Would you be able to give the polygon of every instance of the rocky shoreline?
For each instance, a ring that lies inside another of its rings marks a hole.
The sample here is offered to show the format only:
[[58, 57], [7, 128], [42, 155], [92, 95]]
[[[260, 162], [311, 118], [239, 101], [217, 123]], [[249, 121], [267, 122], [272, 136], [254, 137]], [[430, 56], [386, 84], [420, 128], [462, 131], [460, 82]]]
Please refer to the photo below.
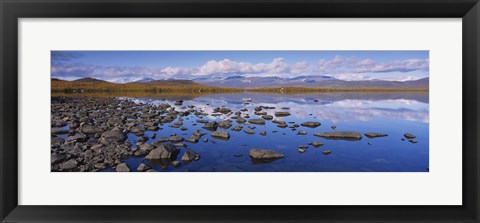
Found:
[[[202, 156], [188, 146], [192, 144], [209, 142], [207, 134], [215, 139], [228, 141], [231, 136], [227, 130], [237, 131], [247, 135], [257, 134], [263, 136], [268, 136], [267, 131], [255, 131], [255, 125], [264, 125], [268, 122], [274, 123], [280, 129], [289, 128], [300, 136], [308, 134], [307, 130], [297, 130], [300, 126], [314, 129], [321, 126], [320, 122], [311, 121], [300, 123], [286, 122], [276, 118], [291, 116], [287, 108], [278, 108], [266, 106], [258, 106], [253, 109], [255, 118], [250, 116], [246, 107], [237, 111], [224, 107], [217, 107], [210, 113], [191, 105], [183, 105], [183, 101], [179, 100], [171, 104], [167, 102], [157, 105], [138, 103], [128, 99], [81, 97], [69, 97], [60, 96], [51, 98], [51, 171], [97, 171], [112, 168], [119, 172], [142, 171], [154, 171], [150, 165], [158, 165], [163, 168], [179, 166], [200, 160]], [[251, 148], [248, 153], [253, 164], [262, 164], [286, 157], [282, 153], [266, 148]], [[362, 133], [351, 131], [335, 131], [336, 126], [331, 126], [333, 132], [317, 132], [311, 134], [327, 140], [362, 140]], [[187, 131], [183, 121], [195, 119], [195, 129], [192, 134], [185, 138], [177, 134], [158, 135], [165, 126]], [[129, 166], [123, 161], [130, 157], [143, 157], [149, 162], [133, 167]], [[315, 141], [305, 145], [298, 146], [298, 153], [305, 153], [309, 147], [318, 148], [325, 144], [321, 142]], [[370, 139], [389, 136], [383, 133], [368, 132], [363, 135]], [[406, 132], [403, 139], [413, 143], [417, 142], [414, 135]], [[228, 117], [221, 121], [208, 121], [207, 116], [218, 117]], [[128, 139], [127, 134], [134, 134], [137, 138], [136, 143], [132, 144]], [[333, 154], [331, 149], [321, 151], [325, 155]], [[158, 132], [148, 137], [144, 133], [148, 131]], [[150, 143], [146, 142], [150, 139], [157, 139]]]

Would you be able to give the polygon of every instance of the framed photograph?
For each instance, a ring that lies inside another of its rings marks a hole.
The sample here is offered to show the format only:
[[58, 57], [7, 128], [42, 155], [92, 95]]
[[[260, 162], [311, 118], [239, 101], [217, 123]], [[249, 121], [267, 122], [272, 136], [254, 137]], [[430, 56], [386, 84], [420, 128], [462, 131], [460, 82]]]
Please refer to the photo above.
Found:
[[101, 1], [79, 0], [51, 1], [7, 1], [1, 1], [1, 73], [0, 152], [1, 181], [0, 218], [2, 222], [274, 222], [479, 222], [479, 197], [479, 23], [480, 7], [477, 0], [455, 1], [433, 0], [395, 1], [322, 1], [216, 1], [212, 0], [190, 1]]

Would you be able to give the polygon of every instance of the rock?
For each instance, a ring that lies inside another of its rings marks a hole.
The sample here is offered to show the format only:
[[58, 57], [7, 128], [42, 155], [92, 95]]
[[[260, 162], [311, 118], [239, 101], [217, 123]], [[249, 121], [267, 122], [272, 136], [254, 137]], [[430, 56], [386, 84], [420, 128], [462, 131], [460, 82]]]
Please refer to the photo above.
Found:
[[205, 129], [213, 131], [216, 131], [218, 127], [218, 123], [215, 121], [206, 123], [205, 124], [203, 127]]
[[153, 145], [147, 144], [143, 144], [139, 146], [140, 151], [141, 150], [145, 150], [143, 151], [149, 152], [155, 148]]
[[117, 165], [116, 170], [118, 172], [130, 172], [130, 169], [126, 163], [121, 163]]
[[405, 138], [410, 139], [416, 138], [416, 136], [410, 133], [405, 133], [404, 136]]
[[200, 158], [199, 154], [190, 149], [187, 149], [183, 155], [181, 159], [182, 161], [186, 162], [190, 162], [194, 160], [198, 160]]
[[279, 111], [275, 112], [275, 114], [276, 117], [281, 117], [290, 116], [290, 113], [286, 111]]
[[306, 151], [303, 149], [299, 148], [298, 151], [300, 153], [304, 153]]
[[224, 114], [230, 113], [231, 111], [231, 109], [223, 107], [219, 107], [221, 108], [216, 108], [212, 111], [217, 112]]
[[265, 120], [263, 119], [249, 119], [248, 122], [254, 124], [264, 125], [265, 124]]
[[362, 137], [361, 133], [352, 131], [345, 131], [341, 132], [320, 132], [313, 134], [316, 136], [331, 139], [335, 139], [354, 140], [361, 140], [362, 138]]
[[217, 138], [225, 139], [229, 139], [230, 137], [229, 133], [225, 131], [215, 131], [211, 133], [211, 136]]
[[183, 141], [184, 139], [185, 138], [181, 137], [174, 135], [175, 136], [171, 136], [169, 140], [171, 141], [169, 142], [174, 142], [174, 143]]
[[62, 162], [68, 157], [65, 154], [53, 153], [51, 155], [51, 164], [57, 164]]
[[336, 129], [336, 125], [332, 125], [331, 128], [332, 129], [334, 129], [332, 130]]
[[322, 143], [320, 142], [315, 141], [317, 142], [313, 142], [312, 145], [317, 148], [325, 144]]
[[389, 135], [381, 133], [368, 132], [364, 134], [364, 135], [369, 138], [384, 137]]
[[103, 163], [96, 163], [94, 166], [95, 169], [101, 169], [99, 170], [104, 169], [106, 168], [106, 165]]
[[141, 163], [137, 168], [137, 171], [140, 172], [144, 172], [150, 169], [152, 168], [150, 167], [149, 166], [144, 164], [145, 163]]
[[237, 124], [238, 123], [244, 123], [247, 121], [245, 119], [240, 116], [236, 119]]
[[256, 107], [255, 106], [254, 111], [258, 111], [257, 112], [262, 110], [262, 107]]
[[156, 113], [144, 113], [140, 116], [143, 118], [147, 118], [148, 119], [153, 118], [159, 115], [155, 114]]
[[126, 139], [127, 138], [123, 132], [118, 129], [114, 129], [109, 131], [104, 132], [101, 136], [102, 137], [102, 141], [100, 141], [104, 144], [119, 143], [123, 143]]
[[187, 147], [185, 144], [181, 143], [175, 143], [174, 146], [179, 147]]
[[150, 152], [145, 158], [146, 159], [150, 160], [169, 159], [174, 159], [178, 153], [179, 151], [174, 145], [170, 144], [163, 144], [161, 145], [160, 145], [155, 149]]
[[195, 121], [198, 123], [208, 123], [208, 121], [203, 119], [199, 119]]
[[218, 125], [219, 127], [227, 129], [231, 127], [232, 126], [232, 122], [230, 120], [226, 120], [226, 121], [219, 122]]
[[263, 130], [259, 133], [261, 134], [259, 135], [266, 136], [266, 134], [267, 134], [265, 130]]
[[95, 126], [89, 125], [83, 125], [82, 128], [82, 133], [89, 135], [94, 135], [94, 134], [102, 132], [102, 129], [99, 128]]
[[243, 127], [242, 125], [238, 125], [233, 128], [231, 129], [235, 131], [240, 131], [244, 128]]
[[331, 150], [324, 150], [321, 152], [325, 155], [327, 155], [331, 154]]
[[321, 123], [312, 121], [307, 121], [309, 122], [305, 122], [300, 125], [302, 126], [311, 128], [315, 128], [321, 125]]
[[55, 137], [51, 139], [51, 145], [60, 145], [64, 144], [65, 140], [63, 138], [57, 137]]
[[162, 137], [157, 140], [159, 142], [168, 142], [169, 140], [169, 139], [165, 137]]
[[413, 139], [409, 139], [408, 141], [412, 143], [417, 143], [417, 140]]
[[204, 142], [208, 142], [208, 138], [204, 138], [203, 141]]
[[269, 115], [263, 115], [262, 118], [266, 120], [272, 120], [273, 118], [273, 116]]
[[280, 123], [282, 124], [278, 124], [277, 127], [281, 128], [285, 128], [288, 127], [286, 123]]
[[171, 164], [173, 167], [178, 167], [182, 164], [178, 161], [172, 161]]
[[75, 159], [71, 159], [61, 164], [60, 167], [62, 170], [66, 170], [68, 171], [76, 169], [78, 165], [77, 161]]
[[300, 132], [299, 130], [297, 134], [300, 135], [305, 135], [308, 133], [306, 131], [302, 130], [300, 130]]
[[273, 150], [265, 149], [258, 149], [252, 148], [249, 153], [249, 155], [251, 158], [258, 159], [279, 159], [284, 157], [284, 155]]
[[247, 129], [243, 131], [246, 133], [249, 134], [255, 134], [255, 131], [251, 129]]
[[197, 143], [199, 138], [198, 136], [192, 136], [188, 138], [184, 141], [186, 141], [192, 143]]
[[238, 158], [239, 157], [243, 157], [243, 154], [241, 154], [235, 153], [237, 154], [233, 154], [233, 156]]
[[70, 130], [63, 128], [51, 128], [51, 134], [56, 135], [63, 134], [67, 134], [71, 131]]
[[66, 143], [73, 142], [84, 142], [86, 141], [88, 137], [85, 134], [81, 133], [76, 133], [75, 135], [67, 137], [65, 140]]

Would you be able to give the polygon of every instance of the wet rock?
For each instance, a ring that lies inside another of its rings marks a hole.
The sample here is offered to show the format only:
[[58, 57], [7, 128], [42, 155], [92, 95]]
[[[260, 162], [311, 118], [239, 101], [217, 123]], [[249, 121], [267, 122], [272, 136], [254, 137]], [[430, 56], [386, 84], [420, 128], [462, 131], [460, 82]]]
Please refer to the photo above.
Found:
[[249, 134], [255, 134], [255, 131], [251, 129], [247, 129], [243, 131], [246, 133]]
[[288, 127], [286, 123], [280, 123], [282, 124], [278, 124], [277, 127], [281, 128], [285, 128]]
[[63, 138], [57, 137], [55, 137], [51, 139], [51, 144], [52, 146], [57, 145], [59, 146], [60, 145], [64, 144], [65, 140]]
[[185, 144], [181, 143], [175, 143], [174, 146], [179, 147], [187, 147]]
[[325, 155], [327, 155], [331, 154], [331, 150], [324, 150], [321, 152]]
[[140, 172], [144, 172], [150, 169], [152, 168], [150, 167], [149, 166], [144, 164], [145, 163], [141, 163], [137, 168], [137, 171]]
[[313, 146], [317, 148], [325, 144], [323, 144], [323, 143], [315, 141], [315, 142], [312, 143], [312, 147]]
[[265, 130], [263, 130], [259, 133], [261, 134], [259, 135], [266, 136], [266, 134], [267, 134]]
[[171, 164], [173, 167], [178, 167], [182, 164], [178, 161], [172, 161]]
[[264, 149], [258, 149], [252, 148], [249, 153], [249, 155], [251, 158], [258, 159], [279, 159], [284, 157], [284, 155], [275, 151], [276, 150]]
[[266, 120], [272, 120], [273, 118], [273, 116], [269, 115], [263, 115], [262, 118]]
[[64, 170], [70, 171], [76, 169], [78, 165], [78, 163], [75, 159], [71, 159], [61, 164], [60, 167], [63, 171]]
[[384, 137], [389, 135], [381, 133], [368, 132], [364, 134], [366, 137], [371, 138]]
[[233, 128], [231, 129], [234, 131], [240, 131], [244, 128], [243, 127], [242, 125], [238, 125]]
[[239, 116], [236, 120], [237, 123], [244, 123], [247, 121], [245, 119]]
[[361, 133], [352, 131], [343, 131], [341, 132], [320, 132], [313, 134], [316, 136], [325, 138], [330, 139], [335, 139], [354, 140], [361, 140], [362, 138], [362, 137]]
[[219, 122], [218, 125], [220, 128], [224, 128], [227, 129], [231, 127], [232, 126], [232, 122], [230, 120], [226, 120], [226, 121]]
[[201, 119], [197, 119], [196, 122], [199, 123], [208, 123], [208, 120]]
[[263, 119], [249, 119], [248, 122], [254, 124], [264, 125], [265, 124], [265, 120]]
[[410, 133], [405, 133], [404, 136], [405, 138], [410, 139], [416, 138], [416, 136]]
[[304, 149], [300, 148], [298, 150], [299, 153], [304, 153], [306, 151]]
[[408, 141], [412, 143], [417, 143], [417, 140], [413, 139], [409, 139]]
[[169, 159], [174, 159], [178, 153], [179, 151], [174, 145], [170, 144], [163, 144], [161, 145], [160, 145], [155, 149], [150, 152], [145, 158], [145, 159], [150, 160]]
[[206, 123], [205, 124], [203, 127], [205, 129], [212, 131], [216, 131], [218, 127], [218, 123], [215, 121]]
[[298, 131], [297, 135], [306, 135], [307, 133], [307, 132], [303, 130], [299, 130], [301, 131]]
[[169, 140], [169, 139], [165, 137], [162, 137], [157, 140], [159, 142], [168, 142]]
[[231, 111], [231, 109], [224, 107], [219, 107], [221, 108], [216, 108], [212, 111], [217, 112], [224, 114], [230, 113]]
[[118, 172], [130, 172], [130, 169], [126, 163], [121, 163], [117, 165], [116, 170]]
[[311, 128], [315, 128], [321, 125], [321, 123], [312, 121], [307, 121], [309, 122], [305, 122], [300, 125], [302, 126]]
[[183, 155], [181, 159], [182, 161], [186, 162], [190, 162], [194, 160], [198, 160], [200, 158], [199, 154], [190, 149], [187, 149]]
[[229, 139], [230, 137], [229, 133], [225, 131], [215, 131], [211, 133], [211, 136], [216, 138], [225, 139]]
[[331, 128], [332, 129], [334, 129], [332, 130], [336, 129], [336, 125], [332, 125]]
[[208, 142], [208, 138], [204, 138], [203, 141], [204, 142]]
[[255, 106], [254, 111], [258, 111], [257, 112], [262, 110], [262, 107], [256, 107]]
[[140, 116], [143, 118], [147, 118], [147, 119], [156, 117], [157, 116], [159, 115], [155, 113], [144, 113]]
[[254, 112], [254, 114], [258, 116], [267, 115], [267, 112], [263, 111], [257, 111], [259, 112]]
[[177, 142], [180, 142], [184, 140], [184, 138], [179, 136], [173, 135], [175, 136], [171, 136], [169, 140], [171, 142], [175, 142], [173, 143]]
[[303, 149], [308, 148], [308, 146], [306, 145], [301, 145], [297, 147]]
[[175, 103], [175, 105], [180, 106], [183, 104], [183, 100], [177, 100]]
[[197, 143], [199, 138], [198, 136], [192, 136], [188, 138], [184, 141], [186, 141], [192, 143]]
[[279, 111], [275, 112], [275, 114], [276, 117], [281, 117], [290, 116], [290, 113], [285, 111]]

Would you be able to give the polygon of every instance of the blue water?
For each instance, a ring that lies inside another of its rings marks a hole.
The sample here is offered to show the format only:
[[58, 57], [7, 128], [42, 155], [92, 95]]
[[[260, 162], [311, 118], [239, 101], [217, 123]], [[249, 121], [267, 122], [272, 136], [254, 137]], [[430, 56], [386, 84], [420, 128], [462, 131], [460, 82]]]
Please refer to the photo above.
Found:
[[[285, 120], [290, 127], [290, 122], [300, 124], [306, 121], [316, 121], [322, 123], [318, 128], [298, 127], [295, 132], [288, 128], [280, 128], [269, 120], [263, 125], [255, 125], [254, 136], [242, 132], [250, 126], [245, 124], [242, 131], [238, 132], [228, 129], [230, 140], [220, 140], [211, 137], [209, 131], [202, 128], [203, 123], [196, 123], [197, 118], [192, 114], [183, 118], [183, 127], [188, 127], [186, 131], [169, 127], [170, 123], [161, 125], [162, 130], [156, 132], [156, 138], [149, 139], [154, 132], [148, 131], [144, 135], [149, 137], [148, 144], [162, 137], [169, 137], [174, 133], [186, 139], [191, 136], [193, 131], [200, 130], [206, 134], [196, 143], [182, 142], [200, 155], [200, 159], [187, 164], [180, 161], [185, 148], [179, 147], [180, 152], [177, 158], [181, 163], [181, 167], [155, 165], [142, 158], [132, 157], [124, 160], [133, 172], [142, 161], [157, 171], [240, 172], [246, 171], [265, 172], [277, 171], [292, 172], [428, 172], [429, 162], [429, 114], [428, 93], [370, 93], [294, 94], [262, 94], [246, 93], [242, 94], [216, 94], [203, 96], [184, 101], [183, 105], [193, 105], [212, 115], [214, 107], [226, 106], [234, 112], [246, 107], [251, 118], [261, 118], [253, 114], [255, 106], [272, 106], [276, 109], [263, 109], [272, 116], [275, 111], [288, 111], [292, 114], [287, 117], [274, 117], [274, 119]], [[357, 131], [361, 133], [376, 132], [388, 134], [390, 136], [371, 139], [364, 136], [360, 141], [330, 140], [314, 136], [313, 133], [331, 131], [332, 124], [336, 126], [335, 131]], [[263, 164], [254, 164], [248, 155], [251, 148], [272, 149], [285, 155], [283, 159]], [[147, 98], [128, 98], [140, 103], [162, 104], [167, 102], [173, 106], [175, 101]], [[403, 135], [408, 132], [415, 135], [418, 143], [412, 143], [407, 140], [402, 141]], [[231, 117], [226, 115], [215, 117], [209, 115], [202, 119], [222, 121]], [[307, 144], [315, 141], [322, 142], [323, 146], [316, 148]], [[137, 137], [132, 134], [128, 134], [129, 141], [135, 146]], [[298, 153], [299, 145], [309, 145], [304, 153]], [[299, 130], [305, 130], [308, 135], [296, 135]], [[325, 149], [333, 151], [328, 155], [321, 154]], [[181, 106], [175, 106], [178, 111], [187, 110]], [[263, 129], [267, 132], [266, 136], [258, 135]], [[233, 119], [232, 128], [238, 124]], [[203, 138], [208, 138], [209, 142], [203, 142]], [[281, 109], [288, 106], [289, 110]]]

